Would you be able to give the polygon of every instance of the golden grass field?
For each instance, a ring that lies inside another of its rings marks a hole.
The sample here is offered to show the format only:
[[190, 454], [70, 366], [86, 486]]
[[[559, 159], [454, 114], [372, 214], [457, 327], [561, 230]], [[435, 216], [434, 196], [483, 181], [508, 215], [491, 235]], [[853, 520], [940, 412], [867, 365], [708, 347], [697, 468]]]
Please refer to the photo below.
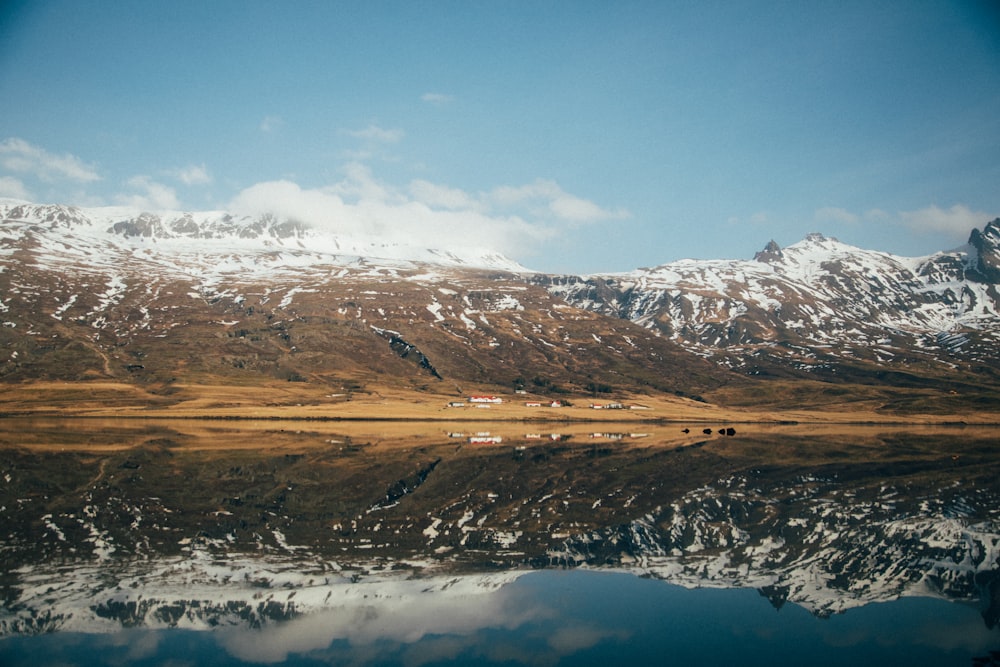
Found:
[[[758, 405], [745, 398], [734, 408], [663, 394], [618, 394], [609, 397], [563, 396], [571, 405], [559, 408], [525, 406], [540, 397], [528, 395], [500, 394], [504, 402], [487, 408], [447, 406], [465, 397], [454, 392], [442, 393], [368, 384], [364, 390], [345, 394], [328, 393], [330, 389], [304, 383], [277, 382], [251, 385], [183, 384], [144, 387], [130, 384], [104, 381], [85, 382], [37, 381], [0, 385], [0, 415], [13, 416], [221, 419], [274, 419], [352, 421], [530, 422], [705, 423], [832, 423], [939, 424], [943, 423], [1000, 424], [1000, 414], [968, 408], [958, 403], [942, 403], [939, 410], [895, 412], [881, 408], [888, 402], [884, 393], [849, 392], [839, 396], [810, 394], [807, 387]], [[638, 407], [631, 409], [592, 409], [591, 403], [605, 404], [613, 402]], [[474, 389], [469, 394], [489, 394], [494, 392]], [[733, 396], [722, 396], [730, 406]]]

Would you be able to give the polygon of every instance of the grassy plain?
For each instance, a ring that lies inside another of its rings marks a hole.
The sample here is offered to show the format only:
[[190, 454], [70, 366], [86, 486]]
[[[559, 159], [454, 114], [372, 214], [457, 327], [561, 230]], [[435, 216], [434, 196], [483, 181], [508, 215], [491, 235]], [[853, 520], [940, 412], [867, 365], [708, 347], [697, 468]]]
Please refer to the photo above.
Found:
[[[451, 407], [448, 403], [463, 402], [466, 395], [456, 391], [408, 389], [370, 383], [344, 393], [331, 393], [329, 386], [281, 381], [245, 385], [204, 383], [198, 384], [141, 385], [102, 381], [35, 381], [0, 384], [0, 415], [70, 417], [369, 421], [511, 422], [607, 422], [720, 424], [725, 423], [939, 424], [943, 423], [1000, 424], [1000, 412], [959, 396], [900, 389], [857, 387], [832, 392], [824, 384], [789, 383], [763, 391], [719, 392], [706, 402], [660, 393], [557, 397], [568, 405], [559, 408], [526, 406], [526, 402], [554, 399], [535, 395], [499, 394], [505, 402], [487, 407]], [[592, 409], [591, 404], [622, 403], [627, 409]], [[494, 394], [494, 390], [473, 388], [468, 394]]]

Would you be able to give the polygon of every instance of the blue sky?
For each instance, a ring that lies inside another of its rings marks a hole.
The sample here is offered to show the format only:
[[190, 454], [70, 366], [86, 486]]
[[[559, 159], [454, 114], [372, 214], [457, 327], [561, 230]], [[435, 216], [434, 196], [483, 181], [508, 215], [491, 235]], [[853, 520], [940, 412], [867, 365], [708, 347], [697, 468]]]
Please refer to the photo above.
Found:
[[336, 2], [16, 0], [0, 3], [0, 195], [41, 202], [247, 212], [267, 209], [345, 231], [366, 231], [431, 246], [490, 245], [535, 269], [562, 272], [624, 271], [683, 258], [749, 258], [771, 238], [786, 246], [817, 230], [852, 244], [907, 255], [925, 254], [964, 243], [970, 229], [1000, 215], [1000, 9], [990, 0], [646, 2]]

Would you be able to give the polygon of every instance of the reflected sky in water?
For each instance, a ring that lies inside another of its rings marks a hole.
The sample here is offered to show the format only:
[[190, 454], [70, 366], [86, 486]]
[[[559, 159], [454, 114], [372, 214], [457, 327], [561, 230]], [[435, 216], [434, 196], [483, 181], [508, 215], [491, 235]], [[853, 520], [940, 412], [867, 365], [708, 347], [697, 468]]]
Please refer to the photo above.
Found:
[[987, 627], [975, 606], [927, 598], [909, 598], [867, 606], [822, 619], [793, 604], [776, 609], [755, 590], [687, 589], [631, 574], [575, 570], [532, 572], [491, 591], [457, 596], [438, 591], [400, 604], [398, 599], [379, 600], [378, 584], [372, 584], [370, 605], [331, 609], [294, 620], [265, 623], [262, 628], [231, 627], [205, 631], [134, 629], [112, 634], [64, 634], [0, 639], [0, 665], [157, 665], [166, 664], [403, 665], [407, 666], [479, 664], [552, 665], [665, 664], [760, 665], [793, 664], [971, 665], [972, 659], [1000, 649], [1000, 633]]

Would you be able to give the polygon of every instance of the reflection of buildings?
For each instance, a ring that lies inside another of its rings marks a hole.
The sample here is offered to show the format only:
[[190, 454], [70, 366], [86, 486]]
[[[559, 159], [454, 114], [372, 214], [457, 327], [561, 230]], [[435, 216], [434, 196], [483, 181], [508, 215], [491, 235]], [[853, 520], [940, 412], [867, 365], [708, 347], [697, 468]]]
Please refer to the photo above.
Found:
[[496, 436], [485, 433], [483, 434], [479, 434], [473, 435], [468, 438], [468, 442], [471, 444], [498, 444], [502, 443], [503, 439], [501, 436]]

